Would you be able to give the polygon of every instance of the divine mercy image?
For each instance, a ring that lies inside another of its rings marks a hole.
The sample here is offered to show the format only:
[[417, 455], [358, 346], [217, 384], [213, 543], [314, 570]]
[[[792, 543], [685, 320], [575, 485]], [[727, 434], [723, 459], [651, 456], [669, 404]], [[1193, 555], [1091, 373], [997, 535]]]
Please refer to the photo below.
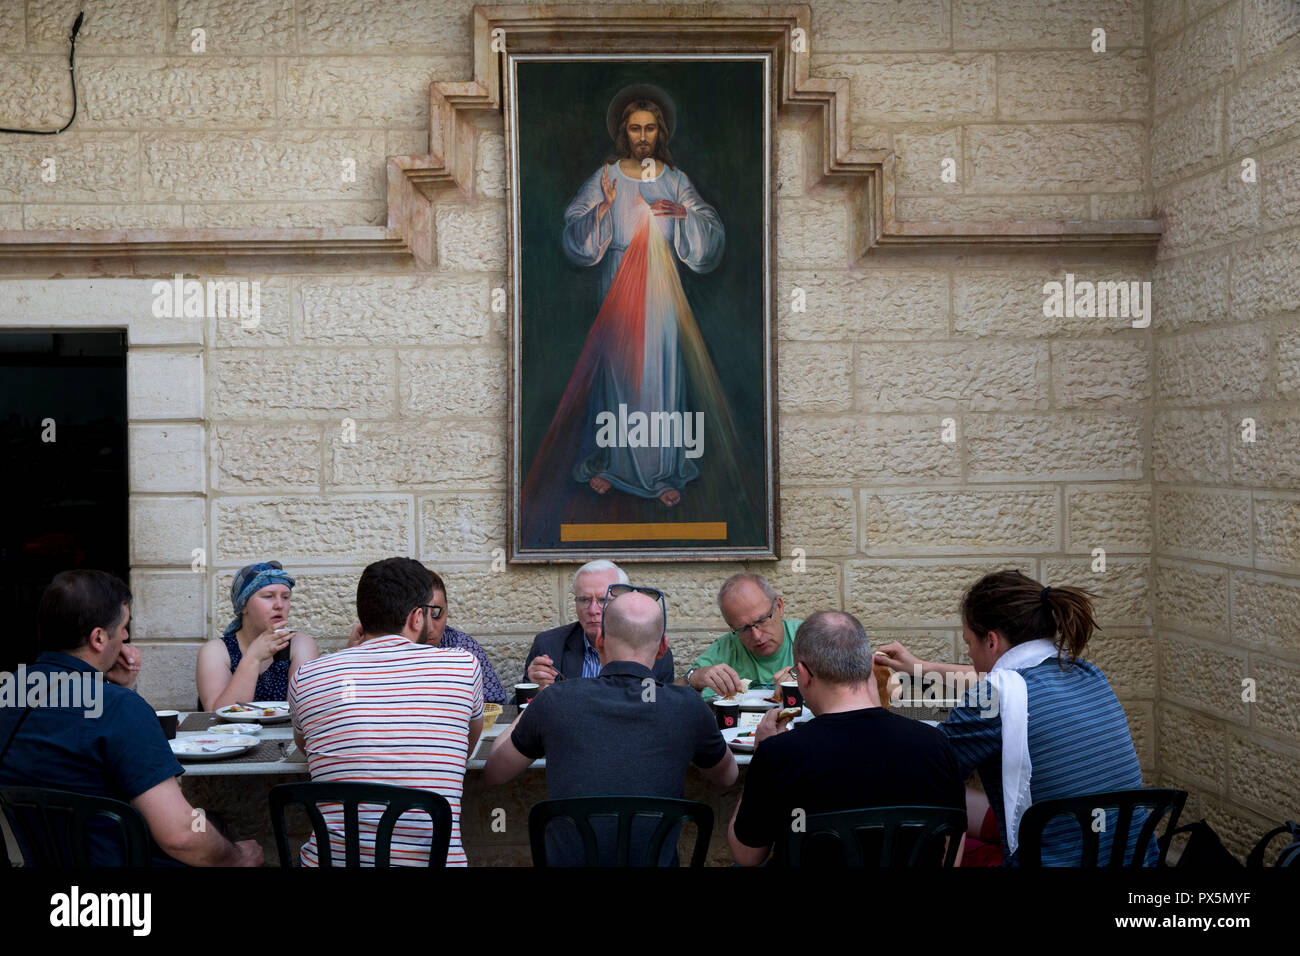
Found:
[[726, 316], [726, 296], [713, 296], [694, 307], [684, 279], [704, 288], [728, 259], [729, 223], [694, 180], [673, 147], [680, 106], [663, 86], [638, 81], [619, 88], [603, 111], [609, 148], [571, 192], [552, 234], [578, 284], [592, 290], [590, 313], [565, 317], [585, 324], [585, 336], [534, 457], [525, 463], [522, 523], [525, 543], [551, 547], [571, 541], [586, 547], [669, 540], [701, 546], [735, 543], [736, 511], [754, 497], [762, 448], [745, 446], [729, 394], [702, 326], [737, 327], [736, 316]]

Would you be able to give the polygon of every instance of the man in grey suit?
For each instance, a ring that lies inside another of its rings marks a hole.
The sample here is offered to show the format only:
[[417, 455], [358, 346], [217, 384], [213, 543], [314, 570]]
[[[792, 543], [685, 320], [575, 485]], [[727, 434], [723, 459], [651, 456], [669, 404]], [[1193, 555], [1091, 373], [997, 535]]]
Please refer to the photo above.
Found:
[[[536, 635], [526, 659], [525, 670], [526, 679], [544, 688], [557, 680], [557, 673], [566, 679], [597, 676], [602, 668], [594, 644], [601, 627], [603, 598], [609, 585], [628, 582], [627, 574], [609, 560], [595, 560], [584, 565], [574, 574], [573, 589], [577, 618], [575, 622], [545, 631]], [[669, 685], [675, 680], [671, 649], [656, 662], [652, 672], [655, 680]]]

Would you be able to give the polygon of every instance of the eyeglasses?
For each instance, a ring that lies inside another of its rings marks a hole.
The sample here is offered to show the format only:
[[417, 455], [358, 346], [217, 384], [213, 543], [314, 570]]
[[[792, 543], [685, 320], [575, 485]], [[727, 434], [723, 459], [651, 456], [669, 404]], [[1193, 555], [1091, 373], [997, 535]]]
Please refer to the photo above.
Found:
[[602, 634], [603, 632], [603, 612], [611, 600], [623, 595], [635, 592], [644, 594], [656, 600], [660, 606], [664, 624], [664, 631], [666, 635], [666, 600], [664, 594], [660, 590], [650, 587], [619, 583], [608, 587], [602, 602]]
[[769, 612], [751, 623], [736, 627], [734, 630], [737, 635], [741, 635], [747, 631], [753, 631], [773, 618], [776, 608], [776, 603], [777, 599], [774, 598], [770, 606]]
[[443, 607], [434, 605], [419, 605], [427, 611], [431, 612], [430, 616], [435, 620], [439, 620], [442, 616], [445, 610]]

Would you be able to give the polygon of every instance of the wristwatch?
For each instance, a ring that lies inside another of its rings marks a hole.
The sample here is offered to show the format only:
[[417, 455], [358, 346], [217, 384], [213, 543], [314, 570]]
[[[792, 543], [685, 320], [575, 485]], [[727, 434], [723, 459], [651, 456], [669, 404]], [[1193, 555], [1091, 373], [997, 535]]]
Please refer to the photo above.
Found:
[[700, 667], [694, 665], [686, 671], [685, 680], [686, 684], [694, 689], [691, 683], [691, 675]]

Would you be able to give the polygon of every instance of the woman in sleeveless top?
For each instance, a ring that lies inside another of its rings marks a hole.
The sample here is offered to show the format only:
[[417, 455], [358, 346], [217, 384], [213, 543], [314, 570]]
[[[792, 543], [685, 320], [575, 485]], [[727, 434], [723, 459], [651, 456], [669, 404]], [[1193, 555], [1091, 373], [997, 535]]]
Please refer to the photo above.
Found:
[[[287, 623], [295, 580], [285, 572], [279, 562], [272, 561], [248, 565], [240, 570], [232, 583], [231, 600], [235, 615], [220, 639], [209, 640], [200, 650], [195, 677], [203, 710], [211, 711], [237, 702], [286, 700], [289, 680], [300, 665], [319, 656], [316, 642], [306, 633], [294, 631]], [[277, 660], [275, 655], [287, 649], [288, 654]]]

